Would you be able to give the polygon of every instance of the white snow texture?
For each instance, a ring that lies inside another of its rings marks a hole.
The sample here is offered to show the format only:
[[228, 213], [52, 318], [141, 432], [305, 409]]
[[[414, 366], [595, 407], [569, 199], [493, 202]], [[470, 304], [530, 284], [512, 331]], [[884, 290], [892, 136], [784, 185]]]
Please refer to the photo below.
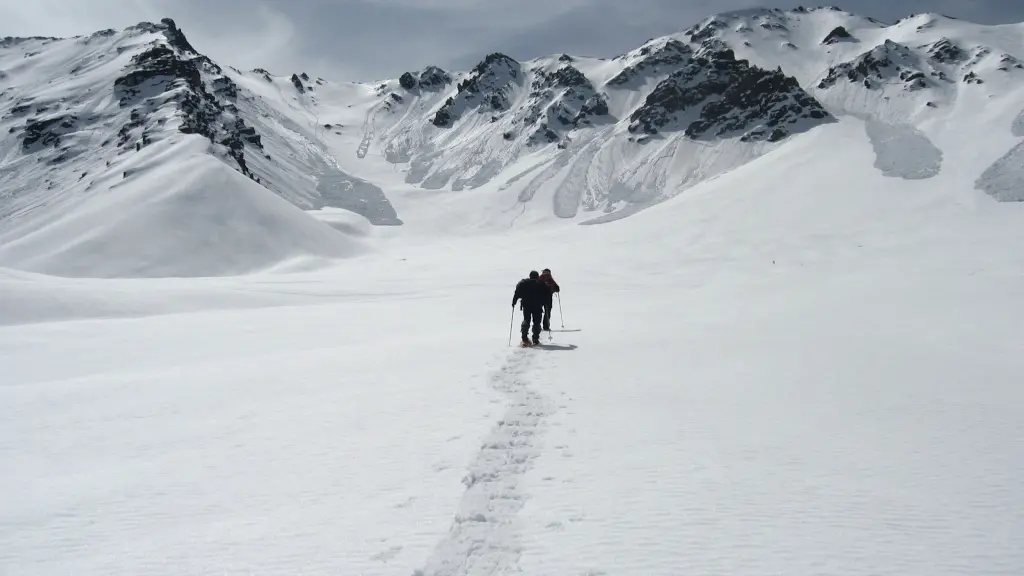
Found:
[[[924, 13], [889, 25], [831, 8], [723, 13], [610, 60], [561, 55], [524, 62], [494, 53], [469, 72], [427, 69], [370, 85], [232, 68], [207, 60], [169, 20], [68, 39], [0, 39], [0, 575], [336, 575], [385, 576], [779, 574], [943, 576], [1024, 574], [1024, 385], [1024, 24], [985, 26]], [[539, 347], [517, 348], [522, 312], [509, 306], [516, 282], [548, 266], [561, 287]], [[714, 66], [740, 80], [717, 87], [710, 69], [674, 84], [670, 75], [686, 66]]]

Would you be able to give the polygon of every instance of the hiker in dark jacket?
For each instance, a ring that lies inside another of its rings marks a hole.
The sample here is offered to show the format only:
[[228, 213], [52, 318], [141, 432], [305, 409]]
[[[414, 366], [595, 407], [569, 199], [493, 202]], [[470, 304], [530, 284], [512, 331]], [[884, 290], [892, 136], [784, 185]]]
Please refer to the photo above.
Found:
[[553, 304], [553, 294], [560, 292], [560, 287], [553, 278], [550, 269], [545, 268], [538, 278], [548, 287], [548, 294], [543, 309], [543, 314], [542, 329], [545, 331], [550, 331], [550, 322]]
[[516, 286], [512, 304], [513, 308], [520, 300], [524, 317], [521, 326], [522, 345], [529, 346], [531, 342], [528, 338], [528, 332], [532, 323], [532, 344], [539, 344], [543, 306], [551, 297], [549, 288], [539, 278], [539, 274], [535, 271], [531, 271], [528, 278], [521, 280]]

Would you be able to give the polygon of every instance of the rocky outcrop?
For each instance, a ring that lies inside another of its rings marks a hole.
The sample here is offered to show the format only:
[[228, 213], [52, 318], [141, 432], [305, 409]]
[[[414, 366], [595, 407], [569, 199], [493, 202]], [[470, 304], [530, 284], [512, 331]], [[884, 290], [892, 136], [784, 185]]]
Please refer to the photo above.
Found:
[[421, 90], [430, 91], [437, 90], [449, 85], [452, 81], [450, 74], [439, 67], [433, 66], [427, 66], [423, 70], [416, 74], [410, 72], [406, 72], [401, 75], [399, 79], [399, 85], [407, 91]]
[[639, 49], [638, 54], [643, 57], [638, 61], [625, 67], [622, 71], [607, 82], [609, 86], [618, 88], [624, 87], [639, 78], [661, 72], [670, 72], [687, 60], [693, 53], [692, 49], [687, 45], [675, 39], [671, 39], [663, 44], [657, 45], [647, 45]]
[[932, 60], [937, 63], [944, 64], [957, 64], [966, 60], [969, 56], [967, 52], [955, 44], [947, 38], [943, 38], [929, 47], [928, 52]]
[[1009, 54], [1003, 54], [1000, 59], [997, 69], [1005, 72], [1014, 69], [1024, 69], [1024, 63], [1019, 59]]
[[77, 130], [78, 126], [78, 117], [74, 115], [67, 115], [63, 114], [44, 119], [33, 119], [28, 121], [25, 126], [22, 137], [22, 151], [29, 154], [38, 148], [51, 146], [57, 148], [60, 144], [62, 136]]
[[634, 133], [656, 134], [661, 130], [683, 130], [691, 139], [709, 136], [724, 137], [739, 135], [743, 141], [758, 140], [778, 141], [788, 136], [793, 125], [802, 122], [812, 124], [830, 120], [831, 116], [816, 100], [805, 92], [794, 78], [784, 75], [781, 70], [767, 71], [751, 65], [745, 60], [737, 60], [730, 49], [714, 51], [703, 51], [659, 84], [640, 107], [630, 115], [629, 132]]
[[529, 139], [529, 143], [558, 141], [569, 131], [582, 125], [590, 124], [594, 116], [608, 115], [608, 108], [605, 96], [596, 92], [592, 83], [582, 72], [570, 64], [566, 64], [551, 72], [542, 69], [534, 70], [527, 114], [523, 121], [525, 125], [534, 127]]
[[823, 45], [832, 45], [840, 42], [853, 40], [855, 38], [842, 26], [837, 26], [826, 36], [822, 42]]
[[522, 74], [520, 63], [502, 53], [492, 53], [474, 67], [467, 79], [457, 85], [457, 94], [449, 98], [433, 116], [432, 125], [439, 127], [449, 127], [467, 111], [474, 108], [494, 112], [506, 111], [509, 107], [509, 100], [513, 87], [519, 80]]
[[[235, 113], [237, 109], [229, 101], [237, 98], [238, 88], [230, 78], [219, 74], [224, 71], [206, 57], [195, 52], [181, 31], [168, 19], [163, 19], [161, 26], [143, 22], [136, 27], [146, 30], [162, 31], [167, 38], [166, 43], [158, 42], [147, 50], [133, 57], [127, 69], [113, 83], [121, 107], [133, 106], [131, 118], [119, 131], [119, 147], [138, 137], [144, 144], [148, 139], [145, 127], [151, 123], [146, 116], [156, 107], [152, 98], [175, 101], [180, 112], [179, 130], [184, 133], [199, 134], [226, 148], [229, 154], [237, 163], [243, 174], [253, 176], [246, 166], [244, 151], [246, 144], [262, 148], [261, 137]], [[204, 79], [204, 74], [210, 77], [210, 92]]]
[[872, 89], [887, 83], [903, 83], [907, 90], [918, 90], [927, 86], [929, 75], [943, 79], [945, 75], [938, 71], [933, 71], [929, 74], [924, 69], [923, 63], [908, 47], [887, 39], [884, 44], [862, 54], [855, 59], [829, 68], [828, 72], [818, 85], [818, 89], [829, 89], [843, 79], [853, 83], [861, 83], [866, 88]]
[[423, 90], [438, 90], [452, 83], [451, 75], [447, 72], [440, 68], [435, 66], [428, 66], [420, 72], [417, 82], [417, 86]]

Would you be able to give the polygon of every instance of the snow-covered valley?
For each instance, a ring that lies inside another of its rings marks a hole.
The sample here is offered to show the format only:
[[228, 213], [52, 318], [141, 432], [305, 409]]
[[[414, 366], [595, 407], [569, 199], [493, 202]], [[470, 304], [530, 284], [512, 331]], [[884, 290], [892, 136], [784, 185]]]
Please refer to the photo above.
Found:
[[[889, 27], [838, 12], [718, 15], [675, 40], [718, 38], [765, 71], [781, 66], [829, 115], [781, 122], [790, 134], [774, 142], [753, 135], [772, 117], [728, 116], [753, 119], [740, 130], [714, 137], [685, 131], [702, 116], [687, 108], [630, 117], [685, 61], [665, 38], [618, 61], [573, 61], [592, 86], [569, 82], [587, 100], [605, 92], [608, 113], [529, 147], [532, 73], [508, 95], [507, 114], [495, 122], [454, 97], [450, 129], [431, 122], [468, 74], [429, 70], [397, 106], [401, 79], [374, 86], [310, 79], [301, 94], [288, 79], [221, 69], [235, 87], [241, 127], [225, 104], [215, 124], [246, 142], [236, 149], [172, 128], [183, 119], [170, 100], [135, 119], [98, 113], [89, 130], [61, 133], [57, 147], [24, 150], [24, 118], [3, 119], [0, 214], [0, 572], [7, 574], [359, 574], [363, 575], [1020, 574], [1024, 567], [1018, 536], [1024, 528], [1024, 387], [1024, 204], [1019, 203], [1024, 74], [1002, 55], [1024, 56], [1024, 26], [982, 27], [923, 14]], [[564, 290], [540, 348], [515, 348], [521, 315], [509, 307], [514, 286], [529, 270], [550, 267]], [[2, 52], [3, 110], [52, 86], [23, 53]], [[667, 58], [643, 88], [613, 91], [607, 83], [651, 53]], [[952, 78], [908, 90], [907, 62]], [[134, 122], [122, 151], [95, 145]], [[938, 46], [942, 61], [918, 62], [944, 37], [968, 55]], [[693, 91], [693, 76], [683, 71], [661, 89]], [[738, 86], [754, 74], [718, 57]], [[119, 74], [89, 76], [97, 95]], [[654, 135], [628, 128], [667, 119]], [[822, 42], [841, 23], [851, 36]], [[89, 106], [67, 91], [61, 106]], [[116, 33], [90, 42], [133, 43]], [[254, 127], [263, 148], [255, 148], [244, 127]], [[166, 31], [142, 27], [147, 43]], [[871, 52], [864, 66], [838, 66]]]

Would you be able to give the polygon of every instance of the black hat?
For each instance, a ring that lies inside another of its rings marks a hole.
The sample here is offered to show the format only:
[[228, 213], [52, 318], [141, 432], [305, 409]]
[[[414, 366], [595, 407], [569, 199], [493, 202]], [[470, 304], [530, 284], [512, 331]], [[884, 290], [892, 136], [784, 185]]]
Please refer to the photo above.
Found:
[[534, 270], [529, 273], [529, 277], [532, 279], [536, 279], [540, 277], [539, 276], [538, 272]]

